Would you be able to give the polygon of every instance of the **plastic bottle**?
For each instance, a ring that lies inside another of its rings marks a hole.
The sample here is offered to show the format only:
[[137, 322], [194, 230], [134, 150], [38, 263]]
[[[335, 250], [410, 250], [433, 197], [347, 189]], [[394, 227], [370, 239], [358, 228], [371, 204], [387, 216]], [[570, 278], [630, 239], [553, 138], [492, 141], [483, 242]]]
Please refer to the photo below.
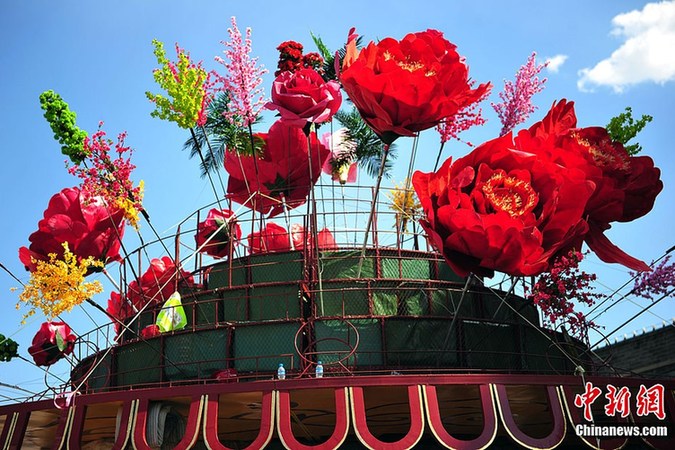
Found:
[[324, 373], [324, 369], [321, 361], [318, 361], [315, 370], [315, 374], [316, 378], [322, 378]]
[[279, 364], [277, 372], [277, 378], [280, 380], [284, 380], [286, 377], [286, 372], [284, 367], [282, 363], [279, 363]]

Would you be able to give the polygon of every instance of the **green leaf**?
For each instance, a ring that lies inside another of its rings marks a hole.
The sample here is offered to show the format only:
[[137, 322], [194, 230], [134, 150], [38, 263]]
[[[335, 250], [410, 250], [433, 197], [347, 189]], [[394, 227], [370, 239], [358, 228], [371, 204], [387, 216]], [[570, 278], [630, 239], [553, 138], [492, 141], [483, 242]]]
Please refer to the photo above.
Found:
[[649, 115], [642, 115], [640, 119], [635, 120], [632, 115], [632, 107], [626, 107], [624, 112], [612, 118], [606, 127], [611, 139], [622, 143], [627, 153], [632, 156], [637, 154], [643, 149], [639, 143], [628, 144], [647, 124], [653, 120], [653, 117]]
[[67, 346], [63, 337], [59, 331], [58, 330], [55, 334], [57, 349], [58, 347], [59, 351], [63, 352], [65, 351]]

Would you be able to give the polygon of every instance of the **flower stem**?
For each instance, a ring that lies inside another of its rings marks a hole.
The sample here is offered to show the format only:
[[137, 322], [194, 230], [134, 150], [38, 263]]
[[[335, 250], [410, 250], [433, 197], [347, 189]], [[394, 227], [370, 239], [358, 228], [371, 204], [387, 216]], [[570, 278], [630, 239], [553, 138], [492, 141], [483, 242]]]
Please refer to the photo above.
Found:
[[366, 251], [366, 248], [370, 231], [376, 211], [378, 195], [386, 164], [389, 148], [389, 144], [384, 144], [382, 160], [377, 179], [370, 213], [366, 227], [363, 243], [359, 260], [356, 278], [360, 278]]

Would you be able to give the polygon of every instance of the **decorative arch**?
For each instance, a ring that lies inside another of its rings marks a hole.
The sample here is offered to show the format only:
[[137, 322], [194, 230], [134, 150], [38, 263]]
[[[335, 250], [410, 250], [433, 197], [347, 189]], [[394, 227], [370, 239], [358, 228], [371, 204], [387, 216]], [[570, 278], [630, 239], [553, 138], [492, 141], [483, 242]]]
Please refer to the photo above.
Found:
[[350, 387], [352, 415], [354, 422], [354, 430], [358, 438], [363, 445], [372, 450], [403, 450], [413, 448], [421, 438], [424, 431], [424, 416], [422, 406], [422, 393], [420, 385], [407, 386], [410, 414], [411, 425], [407, 434], [401, 440], [394, 442], [383, 442], [373, 436], [369, 429], [367, 422], [365, 402], [364, 395], [362, 387]]
[[[272, 437], [274, 428], [275, 395], [274, 391], [268, 391], [263, 393], [262, 397], [260, 430], [256, 439], [244, 450], [259, 450], [264, 448], [270, 441]], [[218, 437], [218, 424], [219, 404], [217, 395], [212, 396], [206, 395], [204, 405], [204, 421], [203, 430], [204, 440], [208, 448], [212, 450], [232, 450], [221, 443]]]
[[328, 440], [320, 444], [311, 446], [300, 443], [294, 436], [291, 426], [291, 412], [290, 391], [277, 391], [277, 430], [280, 439], [286, 448], [297, 450], [326, 450], [339, 448], [346, 438], [349, 430], [349, 412], [348, 408], [349, 402], [348, 390], [346, 388], [335, 388], [334, 390], [336, 417], [336, 424], [332, 435]]
[[493, 441], [497, 432], [497, 419], [496, 408], [491, 386], [486, 384], [481, 384], [479, 390], [484, 420], [484, 425], [483, 430], [477, 438], [470, 440], [464, 440], [453, 437], [448, 433], [443, 424], [439, 406], [436, 387], [432, 385], [422, 387], [424, 396], [426, 413], [432, 433], [440, 443], [448, 449], [457, 450], [481, 450], [487, 448]]

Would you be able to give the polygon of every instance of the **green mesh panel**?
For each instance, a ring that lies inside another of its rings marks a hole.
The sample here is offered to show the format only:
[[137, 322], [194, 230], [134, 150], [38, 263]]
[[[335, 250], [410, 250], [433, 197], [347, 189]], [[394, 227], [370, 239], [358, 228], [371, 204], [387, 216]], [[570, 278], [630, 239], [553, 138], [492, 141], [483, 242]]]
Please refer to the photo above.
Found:
[[126, 322], [129, 329], [124, 331], [124, 340], [128, 340], [133, 339], [140, 337], [141, 330], [147, 326], [155, 323], [155, 315], [153, 311], [149, 311], [145, 310], [147, 311], [142, 312], [138, 318], [132, 322], [131, 320]]
[[472, 368], [495, 369], [507, 369], [518, 368], [520, 358], [517, 337], [518, 328], [511, 325], [473, 322], [464, 320], [462, 325], [464, 340], [463, 350], [465, 351], [468, 367]]
[[[333, 361], [344, 356], [349, 346], [353, 348], [355, 344], [354, 330], [343, 321], [339, 320], [316, 321], [314, 325], [316, 344], [316, 352], [328, 361]], [[382, 366], [382, 340], [380, 322], [374, 319], [350, 319], [349, 322], [357, 329], [359, 336], [359, 342], [354, 355], [343, 362], [344, 366]], [[348, 346], [344, 342], [348, 342]]]
[[[275, 371], [279, 363], [283, 363], [287, 370], [297, 368], [299, 357], [296, 352], [294, 341], [296, 333], [300, 326], [298, 322], [292, 323], [271, 323], [237, 327], [234, 331], [234, 366], [239, 371]], [[291, 354], [293, 366], [291, 365]]]
[[398, 300], [396, 287], [401, 283], [395, 282], [374, 282], [372, 286], [373, 306], [372, 314], [379, 316], [389, 316], [396, 315], [398, 311]]
[[[385, 321], [385, 330], [387, 365], [396, 366], [452, 367], [458, 366], [457, 343], [457, 329], [450, 329], [451, 320], [405, 319], [390, 319]], [[457, 323], [453, 326], [457, 328]]]
[[223, 314], [223, 320], [230, 322], [243, 321], [247, 320], [247, 304], [248, 302], [247, 289], [243, 288], [244, 289], [236, 289], [226, 290], [221, 293], [223, 300], [222, 306]]
[[212, 326], [219, 322], [223, 322], [223, 310], [220, 298], [217, 294], [209, 293], [211, 294], [205, 294], [198, 296], [194, 314], [195, 322], [198, 327], [207, 327]]
[[420, 288], [416, 288], [412, 286], [406, 286], [406, 289], [399, 292], [399, 314], [407, 316], [419, 316], [428, 314], [429, 304], [426, 292]]
[[250, 256], [250, 269], [252, 283], [291, 282], [302, 279], [303, 267], [303, 256], [301, 252], [287, 252], [282, 253], [273, 253]]
[[227, 329], [216, 329], [207, 331], [169, 336], [165, 339], [165, 375], [168, 380], [201, 379], [210, 378], [214, 372], [227, 367]]
[[252, 286], [249, 290], [250, 320], [255, 321], [292, 318], [300, 318], [300, 300], [298, 287], [295, 285], [265, 286]]
[[432, 268], [432, 273], [437, 273], [437, 279], [447, 281], [451, 281], [464, 284], [465, 279], [456, 274], [445, 261], [429, 261], [430, 265]]
[[425, 259], [415, 259], [403, 258], [399, 259], [381, 258], [382, 278], [405, 279], [427, 280], [430, 279], [430, 271], [429, 262]]
[[248, 284], [247, 268], [248, 262], [248, 258], [240, 258], [242, 259], [233, 260], [231, 264], [231, 275], [230, 272], [230, 262], [217, 263], [211, 267], [208, 278], [208, 289], [214, 289], [224, 287], [230, 287], [230, 274], [231, 276], [231, 286], [240, 286]]
[[118, 348], [115, 356], [116, 380], [116, 385], [132, 385], [159, 382], [161, 374], [160, 361], [160, 343], [161, 339], [150, 339], [150, 340], [138, 342], [123, 346]]
[[[324, 280], [357, 278], [360, 255], [359, 251], [343, 252], [324, 252], [321, 256], [322, 276]], [[375, 278], [374, 259], [366, 256], [363, 260], [360, 278]]]
[[456, 314], [460, 317], [476, 317], [476, 297], [474, 293], [467, 291], [462, 301], [462, 289], [439, 289], [433, 291], [431, 297], [431, 309], [430, 314], [436, 316], [453, 316]]
[[[80, 362], [71, 373], [71, 378], [74, 384], [78, 385], [82, 382], [84, 377], [88, 376], [84, 386], [91, 391], [97, 391], [110, 385], [110, 373], [111, 369], [112, 355], [108, 352], [101, 362], [96, 355], [89, 356]], [[93, 366], [96, 366], [90, 374], [89, 372]]]
[[[343, 316], [365, 315], [369, 314], [369, 304], [367, 283], [363, 282], [323, 282], [323, 296], [315, 295], [317, 317]], [[323, 310], [321, 306], [321, 297], [323, 299]]]

